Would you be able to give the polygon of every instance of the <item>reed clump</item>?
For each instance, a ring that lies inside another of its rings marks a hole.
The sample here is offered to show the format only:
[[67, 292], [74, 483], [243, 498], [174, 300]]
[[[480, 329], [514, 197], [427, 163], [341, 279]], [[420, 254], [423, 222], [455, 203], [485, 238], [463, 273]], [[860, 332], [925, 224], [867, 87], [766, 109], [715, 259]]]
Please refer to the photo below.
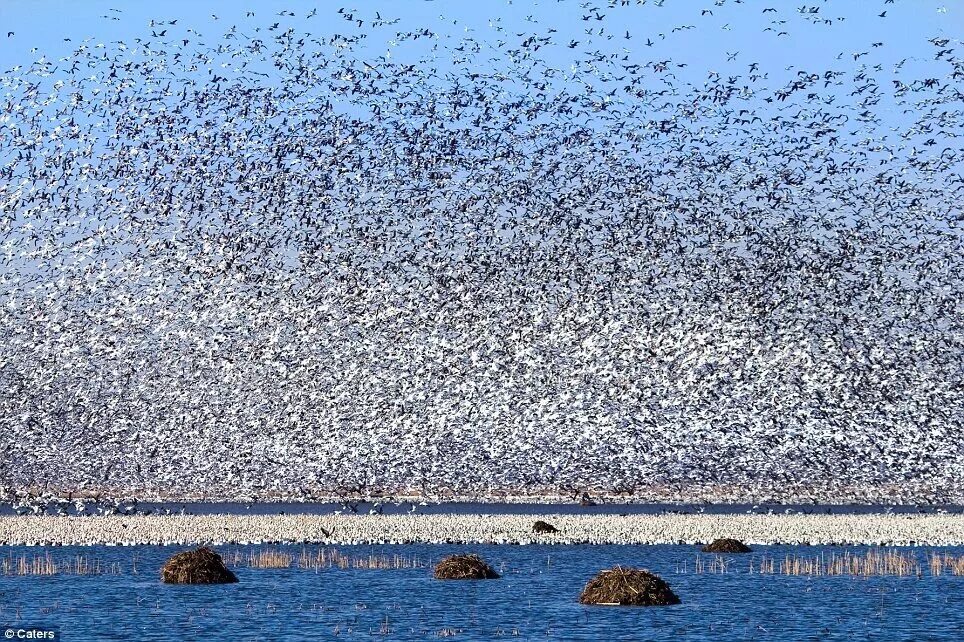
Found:
[[287, 552], [273, 549], [260, 549], [255, 551], [251, 551], [246, 554], [240, 551], [235, 551], [222, 555], [222, 559], [228, 564], [232, 566], [245, 566], [249, 568], [264, 569], [281, 569], [291, 567], [294, 558], [292, 554]]
[[694, 566], [694, 572], [700, 574], [706, 573], [713, 574], [720, 574], [727, 573], [729, 566], [729, 562], [725, 557], [718, 555], [712, 557], [708, 560], [697, 554]]
[[105, 563], [98, 558], [92, 558], [80, 554], [64, 558], [57, 559], [48, 552], [41, 555], [25, 555], [17, 556], [9, 555], [0, 559], [0, 575], [9, 576], [97, 575], [114, 574], [121, 574], [121, 566], [119, 562]]
[[427, 564], [416, 555], [407, 556], [398, 554], [390, 555], [384, 555], [370, 554], [366, 556], [357, 556], [347, 555], [336, 549], [319, 549], [311, 553], [303, 549], [297, 563], [298, 568], [316, 570], [326, 568], [338, 568], [342, 570], [353, 569], [390, 570], [424, 568]]
[[557, 528], [551, 524], [545, 521], [541, 520], [536, 520], [533, 525], [533, 532], [539, 534], [550, 534], [559, 532]]
[[501, 576], [480, 557], [474, 554], [462, 554], [447, 557], [437, 563], [434, 569], [434, 578], [445, 580], [461, 580], [496, 579]]
[[755, 569], [751, 560], [750, 573], [814, 576], [843, 576], [860, 577], [883, 576], [922, 576], [923, 568], [917, 556], [911, 552], [897, 551], [870, 550], [863, 554], [846, 552], [815, 556], [804, 556], [788, 555], [778, 561], [765, 555]]
[[220, 555], [205, 546], [193, 551], [186, 551], [175, 554], [165, 563], [161, 570], [161, 578], [164, 583], [177, 584], [212, 584], [233, 583], [238, 581], [236, 575], [226, 567]]
[[435, 633], [435, 636], [441, 638], [455, 637], [463, 631], [460, 629], [449, 627], [444, 627]]
[[929, 565], [932, 576], [940, 576], [946, 573], [955, 576], [964, 576], [964, 555], [959, 556], [955, 556], [945, 552], [944, 554], [936, 553], [931, 553]]
[[742, 542], [738, 540], [730, 538], [719, 538], [706, 545], [701, 549], [703, 553], [732, 554], [747, 553], [751, 552], [751, 548], [746, 545]]
[[602, 571], [587, 583], [579, 598], [581, 604], [604, 605], [657, 606], [679, 604], [680, 600], [663, 579], [644, 569], [617, 567]]
[[269, 550], [271, 549], [250, 553], [248, 564], [250, 568], [270, 569], [287, 568], [291, 567], [293, 559], [291, 554], [283, 551]]

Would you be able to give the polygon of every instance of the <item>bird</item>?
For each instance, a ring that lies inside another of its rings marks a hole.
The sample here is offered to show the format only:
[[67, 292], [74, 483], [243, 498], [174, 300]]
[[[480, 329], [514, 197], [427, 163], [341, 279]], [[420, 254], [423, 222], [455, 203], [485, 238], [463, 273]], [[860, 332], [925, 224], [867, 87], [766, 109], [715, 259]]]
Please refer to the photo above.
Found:
[[[516, 496], [645, 500], [792, 501], [938, 500], [964, 478], [956, 431], [964, 401], [960, 364], [962, 154], [964, 73], [956, 41], [908, 26], [899, 52], [862, 2], [831, 18], [824, 3], [786, 13], [738, 2], [712, 5], [758, 40], [774, 34], [786, 50], [772, 58], [734, 50], [708, 22], [686, 24], [662, 2], [529, 8], [530, 16], [494, 15], [485, 31], [452, 14], [384, 16], [346, 7], [217, 18], [205, 35], [172, 12], [118, 41], [107, 37], [10, 55], [0, 119], [0, 432], [1, 496], [26, 513], [67, 512], [69, 491], [101, 493], [88, 512], [141, 514], [144, 499], [222, 498], [240, 501], [337, 501], [341, 514], [383, 510], [385, 502]], [[794, 46], [818, 37], [828, 61]], [[630, 37], [633, 24], [652, 24], [652, 33]], [[746, 70], [720, 69], [751, 55]]]

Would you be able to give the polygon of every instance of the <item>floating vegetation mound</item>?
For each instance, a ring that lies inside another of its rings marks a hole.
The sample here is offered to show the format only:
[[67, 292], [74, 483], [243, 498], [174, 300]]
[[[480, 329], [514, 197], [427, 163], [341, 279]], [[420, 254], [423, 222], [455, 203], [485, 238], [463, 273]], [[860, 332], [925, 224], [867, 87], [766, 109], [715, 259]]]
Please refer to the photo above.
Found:
[[702, 552], [711, 553], [745, 553], [752, 552], [750, 548], [742, 542], [738, 540], [729, 538], [719, 538], [708, 544], [702, 547]]
[[581, 604], [606, 605], [657, 606], [679, 604], [680, 600], [672, 591], [666, 582], [656, 575], [645, 570], [617, 566], [612, 569], [601, 571], [598, 575], [588, 582], [581, 594], [579, 600]]
[[450, 556], [442, 560], [435, 566], [434, 575], [435, 579], [496, 579], [501, 576], [480, 557], [474, 554], [463, 554]]
[[236, 575], [226, 567], [220, 555], [206, 546], [193, 551], [187, 551], [175, 554], [166, 562], [161, 571], [161, 575], [163, 583], [178, 584], [215, 584], [232, 583], [238, 581]]
[[541, 520], [536, 520], [533, 525], [533, 532], [541, 534], [554, 533], [559, 533], [558, 529], [553, 525]]

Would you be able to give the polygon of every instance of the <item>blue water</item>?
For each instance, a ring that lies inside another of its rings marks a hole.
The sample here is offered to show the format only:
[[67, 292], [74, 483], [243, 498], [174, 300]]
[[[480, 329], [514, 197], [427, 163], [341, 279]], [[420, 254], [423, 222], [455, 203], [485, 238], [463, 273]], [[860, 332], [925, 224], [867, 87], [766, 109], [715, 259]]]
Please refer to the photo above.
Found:
[[[454, 552], [476, 551], [504, 574], [501, 580], [470, 582], [434, 581], [430, 567], [398, 570], [280, 569], [236, 568], [239, 584], [215, 586], [171, 586], [160, 583], [157, 571], [175, 547], [62, 547], [47, 549], [58, 560], [78, 553], [122, 565], [120, 575], [0, 576], [0, 627], [23, 624], [58, 628], [64, 641], [201, 640], [205, 641], [342, 639], [435, 640], [446, 630], [457, 631], [452, 640], [791, 640], [961, 640], [964, 630], [964, 577], [928, 575], [925, 555], [931, 549], [913, 549], [924, 566], [924, 576], [899, 578], [803, 577], [747, 574], [750, 556], [732, 556], [727, 574], [692, 574], [697, 551], [691, 546], [339, 546], [342, 553], [417, 556], [428, 563]], [[683, 601], [679, 606], [642, 608], [582, 606], [576, 599], [584, 584], [597, 571], [617, 564], [645, 567], [664, 577]], [[867, 550], [860, 547], [771, 547], [757, 547], [753, 556], [815, 555]], [[0, 555], [43, 554], [39, 548], [0, 547]], [[266, 547], [219, 547], [220, 552], [259, 550]], [[136, 553], [138, 573], [130, 571]], [[943, 549], [962, 556], [964, 549]], [[689, 573], [677, 572], [686, 561]], [[296, 557], [303, 547], [290, 546]]]
[[[158, 514], [162, 513], [271, 515], [282, 514], [367, 514], [371, 513], [390, 514], [657, 514], [677, 513], [738, 514], [746, 513], [759, 514], [863, 514], [887, 512], [902, 514], [964, 513], [964, 506], [938, 504], [918, 505], [836, 504], [719, 504], [628, 503], [600, 502], [586, 507], [577, 503], [439, 502], [435, 503], [389, 502], [359, 502], [346, 503], [326, 502], [178, 502], [156, 503], [151, 502], [127, 503], [112, 507], [99, 506], [91, 501], [81, 513], [92, 514], [107, 512], [134, 514]], [[65, 502], [61, 507], [53, 503], [37, 511], [55, 515], [60, 511], [72, 514], [79, 514], [75, 508]], [[12, 515], [17, 511], [11, 502], [0, 502], [0, 515]]]

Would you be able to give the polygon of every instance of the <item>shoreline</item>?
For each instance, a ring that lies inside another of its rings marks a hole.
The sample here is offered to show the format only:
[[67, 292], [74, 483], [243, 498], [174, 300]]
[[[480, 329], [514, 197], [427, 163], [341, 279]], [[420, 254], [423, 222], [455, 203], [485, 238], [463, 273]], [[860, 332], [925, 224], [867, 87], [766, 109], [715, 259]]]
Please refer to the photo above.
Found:
[[[379, 544], [691, 544], [708, 542], [719, 537], [731, 537], [752, 545], [775, 545], [964, 546], [964, 514], [764, 515], [569, 515], [536, 513], [520, 515], [238, 515], [93, 516], [77, 517], [35, 516], [0, 516], [0, 546], [125, 545], [327, 544], [336, 545]], [[533, 522], [540, 519], [554, 524], [560, 533], [540, 536], [531, 532]]]

